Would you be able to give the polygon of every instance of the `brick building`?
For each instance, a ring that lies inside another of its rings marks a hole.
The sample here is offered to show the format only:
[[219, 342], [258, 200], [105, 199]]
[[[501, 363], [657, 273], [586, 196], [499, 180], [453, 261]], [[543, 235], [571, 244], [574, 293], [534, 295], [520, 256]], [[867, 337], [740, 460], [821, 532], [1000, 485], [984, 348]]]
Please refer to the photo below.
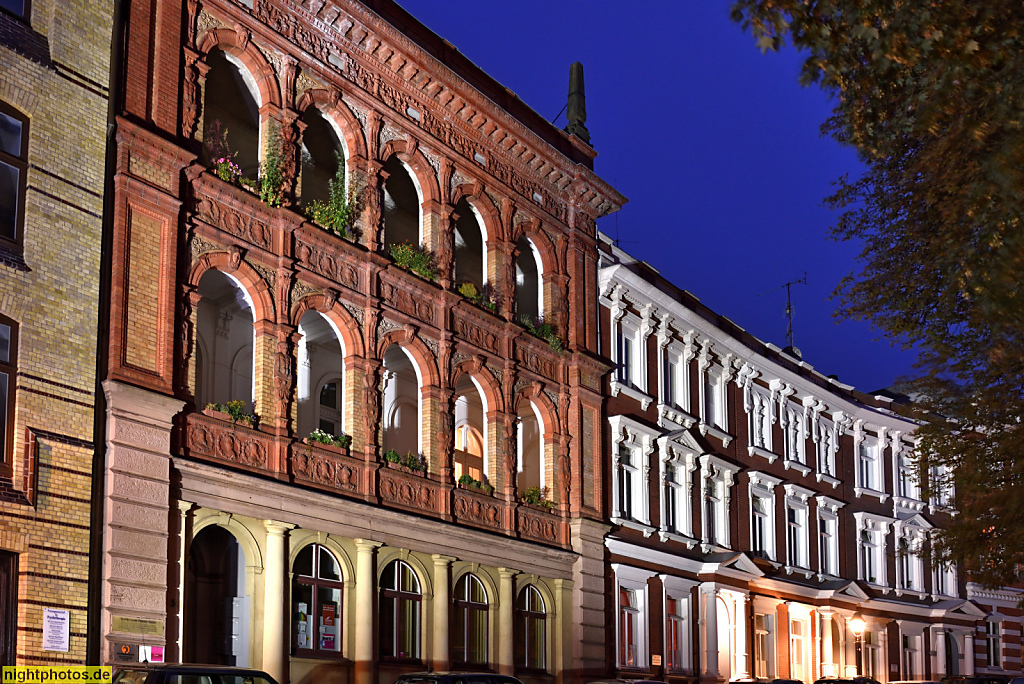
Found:
[[[572, 135], [555, 128], [393, 3], [127, 0], [123, 89], [118, 93], [106, 427], [101, 637], [104, 661], [124, 643], [165, 646], [167, 659], [259, 666], [285, 683], [318, 674], [366, 684], [425, 667], [488, 668], [538, 682], [604, 673], [604, 620], [601, 378], [608, 368], [597, 355], [597, 219], [625, 201], [595, 174], [582, 116], [576, 112]], [[354, 224], [336, 219], [352, 207]]]
[[[108, 4], [87, 10], [74, 4], [12, 0], [0, 3], [0, 380], [0, 664], [84, 664], [87, 654], [91, 482], [93, 478], [97, 334], [107, 112], [112, 7]], [[44, 622], [54, 628], [54, 640], [44, 643]]]
[[[810, 682], [820, 677], [866, 675], [883, 682], [1020, 671], [1019, 592], [983, 592], [954, 568], [929, 563], [930, 534], [948, 518], [951, 489], [937, 486], [946, 495], [925, 501], [912, 459], [915, 424], [903, 407], [882, 396], [868, 396], [814, 370], [792, 347], [783, 350], [759, 340], [664, 279], [655, 269], [620, 250], [603, 237], [600, 275], [602, 348], [617, 367], [608, 378], [606, 488], [611, 527], [607, 536], [608, 668], [620, 676], [715, 680], [784, 678]], [[933, 471], [923, 476], [946, 483], [945, 473]]]

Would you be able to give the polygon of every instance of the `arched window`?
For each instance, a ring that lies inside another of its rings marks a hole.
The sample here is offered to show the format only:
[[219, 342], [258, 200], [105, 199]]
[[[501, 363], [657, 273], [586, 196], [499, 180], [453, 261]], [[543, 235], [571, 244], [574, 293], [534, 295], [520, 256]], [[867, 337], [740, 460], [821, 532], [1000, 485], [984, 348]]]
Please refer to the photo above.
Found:
[[486, 281], [486, 242], [482, 224], [475, 210], [466, 199], [462, 197], [456, 205], [455, 212], [458, 217], [455, 224], [454, 243], [455, 281], [458, 285], [470, 284], [481, 292]]
[[421, 454], [420, 439], [420, 398], [421, 384], [418, 370], [411, 356], [399, 345], [390, 345], [384, 356], [383, 399], [383, 446], [386, 451], [395, 451], [400, 455]]
[[544, 426], [539, 412], [533, 402], [526, 402], [518, 411], [519, 428], [517, 432], [518, 461], [517, 474], [517, 486], [520, 491], [535, 487], [543, 491], [548, 488], [547, 474], [545, 470], [545, 459], [543, 434]]
[[251, 77], [236, 61], [221, 50], [214, 50], [206, 57], [209, 67], [204, 94], [204, 148], [209, 157], [208, 162], [215, 162], [218, 157], [232, 153], [244, 177], [254, 178], [258, 177], [260, 140], [259, 91]]
[[0, 314], [0, 476], [10, 477], [12, 471], [14, 434], [14, 378], [16, 377], [18, 324], [12, 319]]
[[477, 666], [487, 664], [488, 604], [486, 592], [481, 581], [474, 574], [466, 574], [461, 577], [455, 586], [452, 640], [452, 660], [454, 664], [464, 666], [470, 665]]
[[454, 475], [457, 481], [462, 475], [468, 475], [476, 480], [485, 481], [488, 469], [486, 456], [487, 410], [483, 396], [476, 384], [469, 375], [461, 375], [455, 386], [454, 418], [455, 432]]
[[318, 656], [341, 655], [341, 635], [343, 578], [340, 565], [332, 553], [324, 545], [312, 544], [300, 550], [293, 564], [292, 602], [293, 634], [293, 653], [297, 655]]
[[0, 102], [0, 244], [18, 248], [22, 242], [22, 229], [24, 216], [25, 196], [27, 171], [28, 135], [28, 122], [26, 117], [6, 103]]
[[515, 607], [515, 653], [514, 658], [516, 668], [521, 670], [542, 671], [546, 669], [546, 611], [543, 598], [539, 590], [532, 584], [528, 584], [519, 592]]
[[540, 257], [534, 244], [526, 235], [521, 235], [516, 244], [515, 279], [516, 315], [517, 319], [532, 322], [543, 319], [544, 309], [543, 305], [542, 268]]
[[340, 170], [343, 176], [345, 169], [345, 160], [342, 142], [331, 124], [323, 114], [314, 107], [308, 107], [300, 119], [306, 126], [302, 139], [301, 155], [300, 202], [302, 206], [307, 207], [315, 200], [327, 202], [330, 196], [329, 186]]
[[420, 659], [421, 637], [421, 604], [422, 598], [419, 580], [411, 567], [402, 560], [394, 560], [386, 566], [381, 575], [379, 587], [379, 634], [378, 645], [380, 658], [415, 660]]
[[235, 279], [219, 271], [210, 271], [203, 275], [198, 290], [202, 297], [197, 309], [197, 325], [196, 346], [205, 352], [196, 356], [197, 390], [197, 405], [202, 407], [210, 403], [224, 403], [234, 400], [244, 401], [252, 411], [254, 394], [253, 348], [255, 334], [252, 303], [247, 293]]
[[408, 243], [419, 248], [421, 241], [420, 212], [420, 196], [414, 181], [407, 167], [396, 157], [392, 156], [384, 165], [383, 170], [388, 175], [384, 185], [384, 237], [383, 244], [386, 249], [395, 244]]
[[343, 436], [344, 349], [338, 332], [329, 319], [315, 311], [307, 311], [302, 317], [299, 326], [297, 394], [298, 400], [298, 431], [301, 436], [308, 436], [315, 428], [335, 437]]

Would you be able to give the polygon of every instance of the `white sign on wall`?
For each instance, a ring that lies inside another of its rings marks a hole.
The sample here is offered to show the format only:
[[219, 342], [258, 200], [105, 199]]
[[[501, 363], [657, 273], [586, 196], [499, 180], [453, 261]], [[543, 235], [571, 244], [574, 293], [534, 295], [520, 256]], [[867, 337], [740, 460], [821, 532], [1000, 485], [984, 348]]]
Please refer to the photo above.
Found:
[[43, 626], [42, 647], [44, 651], [68, 652], [70, 640], [70, 614], [69, 610], [43, 608]]

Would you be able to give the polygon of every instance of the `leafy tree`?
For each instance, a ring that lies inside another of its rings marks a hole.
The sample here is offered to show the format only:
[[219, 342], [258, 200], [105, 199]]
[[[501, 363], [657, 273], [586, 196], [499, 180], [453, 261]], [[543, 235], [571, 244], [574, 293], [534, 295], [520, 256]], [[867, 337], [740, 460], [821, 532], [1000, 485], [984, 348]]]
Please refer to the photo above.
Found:
[[[954, 476], [956, 514], [941, 533], [934, 550], [940, 558], [963, 562], [975, 580], [993, 586], [1018, 582], [1024, 557], [1024, 309], [1024, 227], [1021, 223], [1024, 198], [1024, 5], [1017, 0], [924, 0], [735, 0], [732, 17], [751, 31], [762, 51], [777, 50], [788, 43], [805, 52], [801, 82], [820, 86], [835, 99], [834, 111], [822, 130], [857, 150], [867, 169], [859, 179], [843, 178], [827, 203], [841, 212], [832, 233], [837, 239], [862, 241], [858, 270], [844, 279], [837, 290], [842, 315], [873, 321], [894, 342], [919, 349], [922, 378], [915, 383], [921, 406], [932, 415], [919, 431], [922, 473], [937, 465], [947, 466]], [[928, 482], [926, 495], [937, 487]]]

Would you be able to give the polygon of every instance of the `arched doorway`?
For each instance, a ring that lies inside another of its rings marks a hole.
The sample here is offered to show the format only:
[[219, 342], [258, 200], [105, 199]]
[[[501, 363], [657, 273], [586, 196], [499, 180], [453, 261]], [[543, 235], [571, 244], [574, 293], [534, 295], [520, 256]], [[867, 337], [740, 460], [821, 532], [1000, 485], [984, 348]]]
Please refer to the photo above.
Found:
[[185, 662], [234, 666], [249, 666], [249, 625], [250, 621], [249, 598], [246, 594], [246, 559], [244, 551], [233, 535], [223, 528], [215, 525], [199, 531], [190, 545], [186, 581], [186, 600], [184, 646], [184, 658]]

